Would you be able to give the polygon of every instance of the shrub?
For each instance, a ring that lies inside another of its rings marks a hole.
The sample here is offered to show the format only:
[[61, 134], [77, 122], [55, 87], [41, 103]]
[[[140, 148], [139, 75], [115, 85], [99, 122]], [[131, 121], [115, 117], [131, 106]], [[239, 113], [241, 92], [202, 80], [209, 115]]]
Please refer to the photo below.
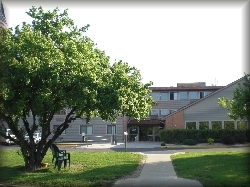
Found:
[[176, 139], [174, 141], [175, 146], [176, 145], [177, 145], [181, 144], [180, 140]]
[[234, 144], [235, 142], [234, 138], [230, 135], [228, 134], [224, 135], [223, 135], [221, 139], [222, 143], [224, 144], [231, 145], [229, 144]]
[[209, 145], [210, 143], [210, 145], [214, 143], [214, 139], [212, 138], [208, 138], [207, 141]]
[[242, 144], [244, 144], [246, 141], [246, 137], [238, 136], [236, 138], [236, 142]]
[[193, 139], [185, 139], [183, 143], [185, 145], [196, 145], [198, 143]]
[[159, 133], [161, 141], [163, 141], [167, 143], [171, 143], [172, 140], [174, 136], [174, 131], [172, 130], [162, 130], [164, 131], [160, 131]]

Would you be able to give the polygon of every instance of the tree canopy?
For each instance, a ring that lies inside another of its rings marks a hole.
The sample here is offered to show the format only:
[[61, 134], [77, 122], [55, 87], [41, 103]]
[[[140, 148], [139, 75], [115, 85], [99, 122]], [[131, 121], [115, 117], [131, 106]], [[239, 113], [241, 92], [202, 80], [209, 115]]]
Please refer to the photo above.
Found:
[[218, 99], [218, 104], [224, 108], [228, 109], [230, 111], [228, 114], [229, 117], [234, 120], [241, 119], [241, 120], [246, 119], [249, 121], [250, 121], [250, 74], [246, 74], [244, 78], [245, 78], [245, 82], [243, 83], [239, 83], [237, 88], [236, 89], [233, 94], [233, 99], [231, 100], [227, 98], [223, 97]]
[[[51, 143], [68, 127], [70, 122], [77, 116], [85, 118], [89, 121], [92, 117], [99, 116], [104, 120], [115, 121], [118, 116], [131, 116], [138, 120], [147, 117], [154, 101], [149, 95], [152, 82], [145, 84], [142, 83], [142, 78], [139, 71], [134, 67], [130, 67], [128, 63], [120, 61], [111, 64], [108, 57], [105, 52], [99, 49], [90, 38], [85, 35], [89, 25], [79, 28], [74, 23], [72, 19], [70, 19], [66, 9], [62, 13], [57, 7], [52, 11], [44, 11], [42, 7], [33, 7], [26, 13], [34, 19], [31, 24], [24, 22], [19, 26], [4, 31], [4, 38], [0, 44], [0, 67], [2, 71], [0, 75], [0, 117], [9, 127], [13, 131], [17, 138], [16, 143], [21, 146], [22, 153], [26, 161], [26, 168], [32, 170], [38, 167]], [[66, 107], [70, 109], [64, 121], [59, 127], [51, 140], [46, 141], [51, 133], [50, 123], [55, 113]], [[35, 148], [31, 137], [40, 125], [42, 128], [42, 140], [39, 142], [35, 160], [33, 153]], [[24, 140], [23, 134], [27, 132], [31, 139], [30, 143]], [[21, 128], [18, 124], [20, 119], [24, 124]], [[27, 119], [32, 117], [32, 123]]]

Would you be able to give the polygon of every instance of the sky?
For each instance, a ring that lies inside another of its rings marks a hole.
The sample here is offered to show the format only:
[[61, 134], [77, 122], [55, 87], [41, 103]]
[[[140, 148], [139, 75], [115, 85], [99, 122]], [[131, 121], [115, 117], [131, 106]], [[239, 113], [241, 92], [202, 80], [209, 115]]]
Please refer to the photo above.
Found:
[[140, 70], [143, 79], [143, 83], [153, 82], [153, 86], [157, 87], [164, 86], [177, 86], [177, 83], [182, 83], [205, 82], [207, 86], [213, 85], [224, 86], [244, 76], [244, 68], [242, 54], [242, 44], [244, 39], [242, 35], [242, 8], [247, 1], [239, 1], [239, 3], [233, 3], [229, 0], [227, 4], [212, 4], [205, 1], [198, 3], [198, 1], [166, 1], [165, 3], [144, 1], [144, 3], [129, 1], [117, 3], [110, 1], [52, 1], [29, 1], [3, 0], [8, 26], [13, 28], [17, 25], [21, 25], [24, 20], [29, 23], [32, 21], [26, 13], [32, 6], [42, 6], [43, 8], [53, 10], [56, 6], [61, 10], [68, 8], [69, 17], [73, 19], [76, 25], [80, 27], [89, 23], [90, 27], [86, 34], [89, 37], [96, 43], [98, 48], [104, 51], [112, 63], [116, 60], [121, 60]]

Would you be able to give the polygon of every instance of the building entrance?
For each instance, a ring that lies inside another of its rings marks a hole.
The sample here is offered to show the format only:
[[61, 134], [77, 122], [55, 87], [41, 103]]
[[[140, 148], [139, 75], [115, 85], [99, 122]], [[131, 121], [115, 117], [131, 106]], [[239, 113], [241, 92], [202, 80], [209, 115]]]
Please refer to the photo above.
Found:
[[153, 141], [153, 127], [139, 127], [139, 141]]

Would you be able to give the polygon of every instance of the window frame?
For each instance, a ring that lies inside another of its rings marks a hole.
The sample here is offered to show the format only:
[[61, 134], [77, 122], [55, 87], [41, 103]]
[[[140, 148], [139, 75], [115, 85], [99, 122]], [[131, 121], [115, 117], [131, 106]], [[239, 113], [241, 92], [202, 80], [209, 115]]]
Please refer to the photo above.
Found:
[[[179, 92], [180, 101], [181, 100], [188, 100], [188, 92], [180, 91], [182, 92]], [[186, 98], [184, 99], [181, 98], [181, 95], [182, 93], [186, 93]]]
[[[172, 91], [171, 93], [170, 91], [169, 100], [175, 101], [173, 100], [179, 100], [178, 99], [178, 95], [179, 95], [177, 91]], [[173, 98], [175, 99], [171, 99], [171, 95], [172, 93], [174, 97]], [[176, 99], [175, 98], [175, 93], [176, 95]]]
[[[150, 114], [152, 116], [159, 116], [159, 109], [155, 109], [151, 109]], [[157, 111], [157, 115], [153, 114], [152, 113], [153, 110], [156, 111]]]
[[93, 135], [94, 133], [94, 129], [93, 125], [79, 125], [79, 134], [82, 135], [83, 131], [82, 133], [81, 128], [82, 126], [86, 126], [88, 129], [88, 127], [92, 127], [92, 134], [89, 134], [87, 133], [88, 131], [86, 128], [87, 132], [83, 132], [86, 134], [84, 135]]
[[[169, 100], [169, 93], [167, 92], [160, 92], [159, 96], [160, 96], [159, 100], [161, 101], [165, 101]], [[167, 98], [166, 99], [162, 99], [162, 94], [166, 94], [167, 96]]]
[[[207, 126], [208, 124], [208, 129], [210, 129], [210, 124], [209, 126], [210, 122], [208, 121], [198, 121], [198, 128], [200, 131], [200, 125], [203, 125], [199, 123], [204, 123], [204, 122], [208, 123]], [[206, 129], [206, 128], [205, 127], [205, 129]]]
[[228, 122], [233, 123], [233, 127], [232, 130], [235, 129], [235, 122], [234, 121], [226, 120], [224, 121], [223, 122], [223, 128], [226, 129], [232, 129], [230, 128], [225, 128], [225, 126], [228, 125], [224, 123]]
[[[189, 100], [197, 100], [198, 98], [198, 92], [196, 91], [189, 91], [188, 96]], [[192, 93], [196, 93], [196, 99], [191, 99], [190, 94]]]
[[[154, 101], [159, 101], [159, 93], [157, 92], [151, 92], [150, 95]], [[156, 94], [156, 98], [153, 97], [152, 94]]]
[[[109, 124], [111, 125], [106, 125], [106, 135], [113, 135], [113, 126], [114, 128], [114, 132], [115, 130], [114, 135], [116, 135], [117, 131], [117, 126], [115, 125]], [[111, 127], [111, 134], [109, 133], [108, 132], [109, 127]]]
[[195, 123], [195, 129], [197, 129], [197, 121], [185, 121], [185, 129], [187, 129], [187, 123]]
[[[223, 125], [222, 121], [218, 121], [220, 120], [216, 121], [211, 121], [211, 129], [216, 129], [218, 128], [213, 128], [213, 122], [220, 122], [221, 128], [219, 129], [223, 129]], [[216, 125], [216, 124], [215, 123], [215, 125]]]
[[[158, 115], [162, 116], [165, 116], [169, 114], [170, 114], [170, 110], [168, 109], [160, 109], [160, 114]], [[167, 111], [167, 114], [162, 115], [164, 114], [162, 114], [162, 110]]]

